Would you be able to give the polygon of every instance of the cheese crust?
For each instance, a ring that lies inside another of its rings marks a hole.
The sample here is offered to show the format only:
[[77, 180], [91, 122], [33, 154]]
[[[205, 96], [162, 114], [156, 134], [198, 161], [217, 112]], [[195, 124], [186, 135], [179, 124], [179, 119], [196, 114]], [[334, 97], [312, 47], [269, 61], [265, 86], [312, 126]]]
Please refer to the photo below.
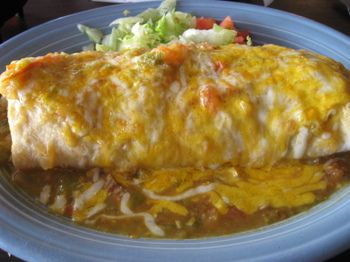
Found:
[[237, 45], [214, 47], [206, 45], [191, 45], [173, 44], [150, 50], [132, 50], [121, 52], [85, 52], [73, 54], [53, 53], [41, 57], [27, 58], [12, 62], [0, 78], [0, 92], [8, 101], [8, 117], [12, 140], [12, 161], [18, 169], [66, 167], [86, 168], [91, 167], [113, 167], [121, 171], [132, 171], [140, 168], [215, 167], [227, 164], [250, 167], [259, 167], [271, 165], [282, 159], [300, 159], [324, 156], [350, 149], [350, 86], [349, 71], [336, 61], [308, 51], [299, 51], [274, 45], [253, 47]]

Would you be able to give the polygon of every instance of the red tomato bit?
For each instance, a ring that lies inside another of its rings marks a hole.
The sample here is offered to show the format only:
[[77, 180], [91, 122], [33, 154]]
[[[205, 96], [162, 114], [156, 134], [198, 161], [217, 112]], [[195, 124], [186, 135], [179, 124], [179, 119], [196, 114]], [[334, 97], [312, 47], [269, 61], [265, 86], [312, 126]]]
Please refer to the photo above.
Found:
[[216, 113], [219, 107], [220, 103], [220, 97], [218, 92], [215, 87], [211, 86], [207, 86], [207, 87], [202, 90], [201, 89], [200, 98], [201, 104], [211, 113]]
[[220, 24], [221, 27], [232, 30], [234, 29], [234, 22], [230, 16], [226, 16], [225, 18]]
[[235, 39], [235, 43], [242, 44], [246, 43], [247, 36], [248, 36], [251, 34], [247, 31], [238, 31]]
[[209, 18], [201, 17], [196, 19], [196, 29], [205, 30], [212, 29], [213, 27], [216, 22], [217, 21], [213, 18]]

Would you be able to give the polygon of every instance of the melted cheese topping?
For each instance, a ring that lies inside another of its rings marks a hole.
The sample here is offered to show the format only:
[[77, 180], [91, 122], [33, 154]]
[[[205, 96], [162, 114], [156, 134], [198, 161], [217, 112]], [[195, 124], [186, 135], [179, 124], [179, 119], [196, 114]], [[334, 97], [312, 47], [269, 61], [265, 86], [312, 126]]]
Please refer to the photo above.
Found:
[[[247, 214], [251, 214], [267, 207], [280, 208], [292, 208], [314, 203], [316, 200], [315, 192], [326, 189], [327, 183], [323, 165], [319, 164], [311, 165], [302, 164], [296, 161], [286, 161], [282, 164], [279, 164], [273, 168], [263, 168], [259, 169], [247, 168], [236, 169], [231, 167], [227, 167], [214, 170], [198, 170], [191, 168], [165, 169], [141, 172], [138, 185], [148, 198], [169, 201], [179, 201], [189, 197], [194, 198], [208, 197], [210, 202], [217, 208], [220, 213], [225, 214], [229, 207], [235, 206], [237, 208]], [[180, 209], [174, 209], [178, 214]], [[173, 192], [170, 196], [168, 192]]]
[[13, 144], [12, 155], [15, 165], [20, 168], [36, 167], [51, 168], [57, 166], [87, 167], [92, 166], [104, 167], [113, 166], [120, 170], [132, 170], [140, 168], [193, 167], [215, 167], [227, 163], [243, 166], [258, 167], [272, 164], [280, 159], [314, 157], [331, 154], [350, 149], [349, 115], [346, 104], [350, 102], [349, 89], [349, 73], [342, 65], [328, 58], [306, 51], [298, 51], [273, 45], [254, 47], [231, 45], [216, 48], [209, 46], [187, 46], [175, 44], [149, 51], [133, 50], [117, 53], [84, 52], [70, 55], [62, 53], [35, 58], [27, 58], [11, 63], [1, 77], [0, 91], [9, 101], [9, 120]]

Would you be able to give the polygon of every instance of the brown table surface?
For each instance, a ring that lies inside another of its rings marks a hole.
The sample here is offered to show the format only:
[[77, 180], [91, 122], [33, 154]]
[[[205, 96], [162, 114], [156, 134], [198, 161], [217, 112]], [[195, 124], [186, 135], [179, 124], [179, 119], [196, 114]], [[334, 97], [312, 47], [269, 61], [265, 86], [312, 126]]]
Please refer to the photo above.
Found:
[[[50, 20], [63, 16], [77, 12], [107, 5], [106, 3], [99, 3], [88, 0], [29, 0], [24, 8], [25, 24], [22, 23], [18, 17], [14, 17], [6, 22], [2, 29], [2, 39], [6, 40], [28, 28], [38, 25]], [[350, 18], [345, 7], [337, 0], [275, 0], [270, 7], [277, 9], [286, 11], [306, 17], [327, 25], [349, 36], [350, 36]], [[9, 256], [6, 251], [0, 251], [0, 261], [21, 261], [13, 256]], [[342, 261], [349, 257], [350, 259], [350, 250], [333, 259], [331, 261], [340, 259]], [[258, 3], [263, 1], [255, 0], [242, 0], [238, 2]]]

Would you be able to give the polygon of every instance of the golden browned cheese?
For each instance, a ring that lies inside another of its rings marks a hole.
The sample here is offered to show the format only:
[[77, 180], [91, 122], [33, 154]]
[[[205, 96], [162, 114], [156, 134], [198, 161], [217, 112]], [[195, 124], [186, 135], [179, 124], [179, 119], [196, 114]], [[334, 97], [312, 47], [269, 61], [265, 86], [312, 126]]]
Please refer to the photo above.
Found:
[[142, 50], [131, 50], [120, 53], [85, 52], [73, 54], [55, 53], [35, 58], [25, 58], [11, 63], [0, 77], [0, 93], [8, 99], [8, 116], [12, 139], [12, 159], [17, 168], [41, 167], [46, 169], [59, 166], [80, 167], [103, 167], [112, 166], [119, 170], [129, 171], [141, 168], [192, 167], [215, 167], [228, 163], [240, 166], [255, 167], [270, 165], [282, 159], [297, 159], [322, 156], [349, 150], [350, 146], [350, 87], [349, 72], [340, 64], [328, 58], [306, 51], [298, 51], [273, 45], [254, 47], [230, 45], [220, 47], [173, 44], [148, 51]]

